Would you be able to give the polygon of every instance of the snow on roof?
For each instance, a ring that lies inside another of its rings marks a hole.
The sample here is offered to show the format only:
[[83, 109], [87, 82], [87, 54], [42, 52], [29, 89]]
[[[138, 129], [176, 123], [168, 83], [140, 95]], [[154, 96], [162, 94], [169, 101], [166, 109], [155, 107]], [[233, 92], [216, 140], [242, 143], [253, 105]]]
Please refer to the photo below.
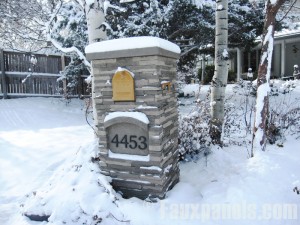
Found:
[[[293, 26], [294, 28], [283, 29], [280, 31], [275, 31], [274, 37], [276, 39], [274, 40], [279, 39], [295, 36], [293, 35], [300, 35], [300, 23], [294, 23]], [[256, 38], [255, 42], [259, 43], [259, 42], [263, 41], [261, 39], [262, 37], [260, 36]]]
[[85, 50], [86, 53], [98, 53], [115, 51], [133, 49], [137, 49], [153, 47], [158, 47], [175, 53], [180, 54], [180, 48], [175, 44], [163, 39], [155, 37], [149, 37], [143, 36], [145, 37], [134, 37], [117, 39], [104, 41], [91, 44], [86, 47]]
[[144, 123], [145, 124], [149, 124], [149, 120], [145, 114], [140, 112], [114, 112], [110, 113], [105, 117], [104, 122], [106, 122], [110, 120], [114, 119], [118, 117], [128, 117], [136, 119]]
[[294, 27], [296, 28], [292, 29], [284, 29], [280, 31], [275, 32], [275, 38], [283, 37], [288, 36], [294, 35], [296, 34], [300, 34], [300, 23], [296, 23], [295, 25], [294, 23]]

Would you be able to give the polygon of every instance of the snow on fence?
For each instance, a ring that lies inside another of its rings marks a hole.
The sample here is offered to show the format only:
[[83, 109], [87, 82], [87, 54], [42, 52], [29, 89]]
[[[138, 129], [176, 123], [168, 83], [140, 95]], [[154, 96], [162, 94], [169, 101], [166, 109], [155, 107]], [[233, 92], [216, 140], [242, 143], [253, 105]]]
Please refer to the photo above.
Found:
[[0, 65], [1, 69], [0, 88], [0, 96], [9, 97], [17, 96], [21, 97], [26, 96], [55, 96], [68, 95], [70, 96], [87, 95], [87, 88], [84, 79], [88, 76], [80, 75], [78, 77], [77, 87], [68, 92], [67, 83], [63, 81], [56, 81], [61, 76], [59, 71], [62, 71], [64, 65], [68, 63], [68, 59], [62, 56], [56, 55], [50, 55], [34, 54], [36, 61], [35, 65], [31, 62], [32, 54], [0, 50]]

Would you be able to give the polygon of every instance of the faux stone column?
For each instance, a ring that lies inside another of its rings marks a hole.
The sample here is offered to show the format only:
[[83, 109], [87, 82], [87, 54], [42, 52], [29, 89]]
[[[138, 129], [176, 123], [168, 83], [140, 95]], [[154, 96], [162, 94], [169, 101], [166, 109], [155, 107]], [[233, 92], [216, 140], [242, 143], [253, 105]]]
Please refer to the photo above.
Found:
[[[178, 155], [178, 122], [177, 103], [175, 93], [176, 71], [176, 61], [179, 57], [180, 51], [178, 46], [162, 39], [151, 37], [136, 37], [99, 42], [88, 46], [86, 52], [88, 59], [92, 61], [93, 87], [93, 96], [94, 112], [99, 140], [100, 164], [102, 173], [112, 178], [112, 184], [115, 189], [122, 193], [124, 197], [155, 198], [164, 198], [166, 192], [174, 186], [179, 180]], [[112, 82], [114, 74], [121, 71], [132, 75], [134, 82], [134, 100], [122, 101], [116, 101], [113, 95], [114, 87]]]

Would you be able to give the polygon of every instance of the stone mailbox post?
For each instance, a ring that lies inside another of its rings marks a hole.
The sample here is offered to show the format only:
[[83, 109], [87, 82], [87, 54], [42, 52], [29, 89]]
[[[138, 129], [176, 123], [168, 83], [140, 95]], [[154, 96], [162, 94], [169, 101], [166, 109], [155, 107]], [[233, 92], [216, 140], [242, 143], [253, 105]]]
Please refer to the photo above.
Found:
[[171, 189], [179, 181], [178, 154], [177, 146], [178, 142], [178, 122], [177, 105], [174, 87], [176, 79], [176, 61], [179, 57], [180, 51], [178, 46], [165, 40], [153, 37], [134, 37], [100, 42], [89, 45], [86, 49], [87, 58], [92, 61], [93, 87], [93, 96], [94, 112], [99, 140], [100, 164], [102, 173], [111, 177], [113, 187], [122, 193], [124, 197], [155, 198], [163, 198], [167, 190]]

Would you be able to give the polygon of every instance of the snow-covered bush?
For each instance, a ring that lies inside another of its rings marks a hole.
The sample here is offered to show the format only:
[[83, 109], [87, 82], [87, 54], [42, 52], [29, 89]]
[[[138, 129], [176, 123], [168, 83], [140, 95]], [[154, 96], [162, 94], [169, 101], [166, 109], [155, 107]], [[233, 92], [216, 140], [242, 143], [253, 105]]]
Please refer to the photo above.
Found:
[[229, 99], [225, 99], [225, 115], [223, 129], [223, 146], [231, 145], [246, 146], [251, 141], [248, 136], [251, 132], [251, 121], [253, 109], [253, 104], [243, 99], [239, 101], [233, 102]]
[[289, 92], [293, 91], [297, 84], [298, 83], [300, 82], [293, 80], [289, 80], [285, 82], [280, 86], [280, 88], [279, 89], [282, 94], [291, 93]]
[[[281, 145], [285, 138], [285, 133], [293, 134], [299, 136], [300, 130], [300, 107], [298, 103], [297, 99], [292, 99], [291, 92], [299, 85], [299, 81], [293, 80], [283, 82], [279, 80], [270, 80], [270, 91], [269, 96], [270, 96], [268, 125], [267, 136], [268, 142], [271, 144], [276, 144]], [[248, 113], [254, 111], [253, 102], [255, 99], [257, 86], [256, 79], [252, 82], [243, 80], [240, 80], [238, 84], [234, 88], [234, 93], [245, 96], [245, 104], [241, 104], [240, 108], [248, 108]], [[251, 122], [252, 117], [248, 115], [248, 119], [245, 118], [245, 122], [248, 127]], [[229, 127], [225, 125], [225, 137], [227, 130], [227, 135], [232, 133], [228, 131]], [[229, 123], [231, 128], [234, 123], [238, 123], [236, 119]], [[230, 111], [234, 110], [232, 107]], [[245, 116], [247, 115], [246, 109]], [[250, 133], [251, 131], [249, 126]], [[229, 110], [227, 106], [227, 110]]]
[[274, 144], [279, 141], [278, 145], [282, 145], [282, 143], [285, 139], [285, 136], [287, 133], [299, 137], [300, 131], [300, 106], [297, 99], [293, 99], [291, 93], [299, 85], [299, 81], [284, 81], [286, 82], [278, 81], [274, 81], [272, 87], [273, 90], [277, 90], [277, 95], [271, 95], [270, 102], [270, 110], [268, 124], [268, 129], [267, 134], [269, 143]]
[[255, 98], [253, 94], [254, 90], [253, 89], [253, 85], [252, 81], [243, 80], [241, 79], [237, 84], [233, 86], [232, 90], [233, 94], [226, 96], [225, 105], [225, 113], [223, 135], [223, 141], [225, 145], [232, 144], [237, 145], [242, 146], [240, 145], [246, 146], [252, 140], [248, 134], [252, 133], [251, 132], [252, 126], [252, 122], [254, 114]]
[[198, 100], [196, 101], [197, 107], [195, 107], [194, 111], [188, 115], [180, 118], [179, 125], [179, 152], [180, 160], [190, 161], [190, 160], [198, 158], [200, 153], [205, 155], [209, 153], [209, 148], [211, 141], [209, 133], [210, 110], [210, 106], [209, 93], [206, 99], [202, 101]]
[[[196, 101], [194, 110], [186, 116], [180, 118], [179, 131], [179, 145], [180, 159], [187, 161], [195, 159], [207, 154], [210, 152], [211, 140], [209, 132], [210, 114], [210, 92], [208, 92], [205, 99]], [[253, 102], [248, 101], [238, 96], [241, 96], [240, 92], [245, 92], [244, 88], [239, 87], [234, 89], [237, 92], [232, 95], [226, 97], [225, 104], [225, 114], [222, 140], [224, 145], [234, 145], [245, 146], [251, 142], [251, 136], [249, 135], [251, 128], [251, 121], [254, 105], [254, 97], [249, 96]]]
[[[226, 95], [225, 106], [225, 116], [224, 120], [222, 141], [224, 146], [233, 145], [248, 147], [252, 140], [252, 129], [255, 110], [255, 105], [256, 97], [252, 94], [254, 84], [250, 81], [241, 80], [238, 84], [233, 87], [233, 94]], [[281, 147], [287, 134], [295, 135], [298, 139], [300, 136], [300, 110], [299, 99], [291, 97], [293, 89], [298, 88], [300, 83], [299, 81], [285, 81], [273, 80], [271, 88], [272, 92], [269, 103], [270, 107], [269, 111], [267, 137], [269, 144], [276, 144]], [[209, 151], [211, 144], [209, 132], [210, 112], [210, 94], [208, 93], [205, 99], [201, 101], [197, 100], [194, 110], [189, 114], [180, 118], [179, 125], [179, 145], [180, 159], [187, 161], [200, 157]]]
[[[272, 80], [270, 83], [270, 89], [269, 96], [277, 96], [281, 94], [286, 94], [291, 92], [296, 86], [297, 81], [291, 80], [285, 81], [285, 82], [281, 84], [277, 83], [280, 81], [276, 80]], [[244, 80], [241, 79], [238, 84], [239, 85], [242, 87], [245, 87], [250, 85], [251, 83], [251, 90], [250, 94], [254, 96], [256, 96], [257, 86], [257, 80], [252, 81], [248, 81]]]

